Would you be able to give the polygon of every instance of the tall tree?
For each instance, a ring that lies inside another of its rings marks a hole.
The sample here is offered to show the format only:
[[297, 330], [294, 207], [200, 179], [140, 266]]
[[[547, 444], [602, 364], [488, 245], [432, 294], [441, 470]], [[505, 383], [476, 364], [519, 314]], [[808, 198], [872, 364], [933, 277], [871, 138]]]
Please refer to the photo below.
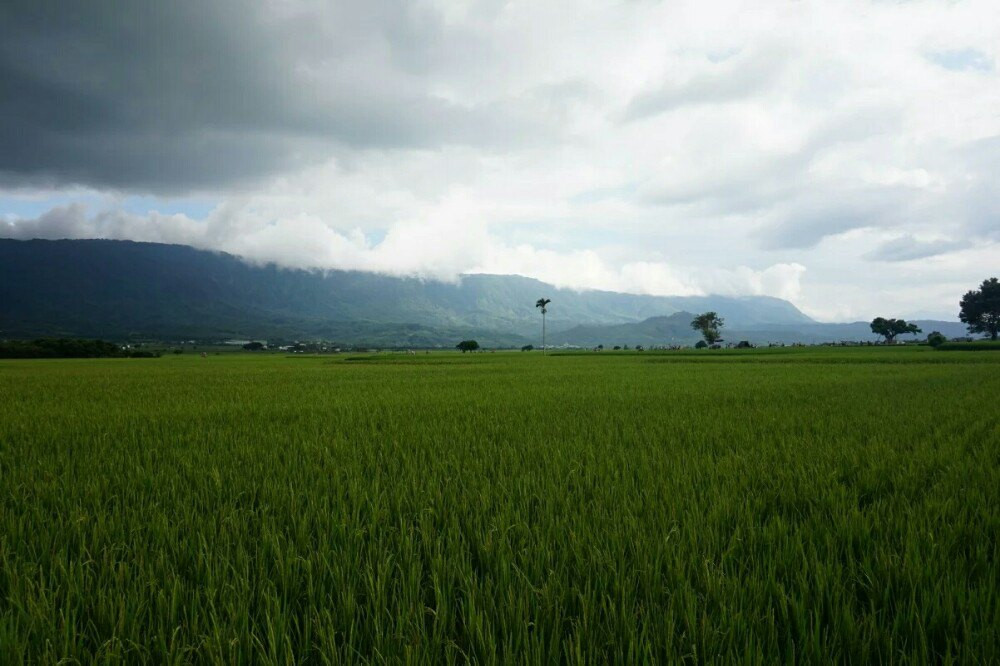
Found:
[[966, 324], [970, 333], [984, 333], [989, 334], [992, 340], [997, 340], [1000, 329], [1000, 282], [994, 277], [983, 281], [979, 290], [971, 290], [964, 295], [960, 302], [960, 320]]
[[724, 322], [723, 318], [719, 317], [716, 312], [710, 311], [697, 316], [692, 320], [691, 325], [693, 329], [700, 331], [706, 343], [709, 345], [713, 344], [721, 340], [721, 336], [720, 329], [724, 326]]
[[541, 309], [542, 321], [542, 350], [544, 355], [546, 348], [545, 339], [546, 335], [545, 318], [547, 311], [547, 306], [551, 301], [551, 299], [541, 298], [536, 301], [535, 307]]
[[915, 334], [923, 331], [913, 323], [909, 323], [902, 319], [888, 319], [881, 317], [877, 317], [871, 321], [870, 327], [872, 332], [883, 337], [887, 344], [892, 344], [897, 336], [901, 334]]

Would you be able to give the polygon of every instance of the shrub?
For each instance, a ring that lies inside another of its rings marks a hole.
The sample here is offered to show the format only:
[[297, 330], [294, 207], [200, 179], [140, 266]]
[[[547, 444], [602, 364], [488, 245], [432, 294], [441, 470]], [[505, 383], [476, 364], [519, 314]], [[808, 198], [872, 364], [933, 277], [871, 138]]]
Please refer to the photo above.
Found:
[[101, 340], [90, 340], [63, 338], [49, 338], [30, 341], [20, 341], [14, 340], [0, 342], [0, 358], [94, 358], [123, 356], [128, 355], [115, 344]]
[[947, 342], [947, 338], [941, 332], [935, 331], [930, 333], [927, 337], [927, 343], [931, 346], [936, 348], [943, 344]]

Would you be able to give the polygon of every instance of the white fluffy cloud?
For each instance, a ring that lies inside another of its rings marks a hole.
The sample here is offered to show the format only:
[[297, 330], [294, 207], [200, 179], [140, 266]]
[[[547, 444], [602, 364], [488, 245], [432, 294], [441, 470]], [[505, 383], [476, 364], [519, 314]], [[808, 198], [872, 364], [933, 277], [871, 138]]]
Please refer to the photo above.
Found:
[[[665, 294], [766, 294], [788, 299], [819, 318], [846, 319], [919, 313], [953, 317], [958, 296], [1000, 267], [1000, 197], [994, 179], [1000, 168], [1000, 15], [993, 0], [946, 0], [764, 3], [680, 1], [667, 3], [493, 2], [343, 3], [336, 9], [290, 0], [270, 6], [243, 33], [286, 70], [279, 82], [272, 67], [241, 73], [240, 50], [211, 46], [211, 54], [230, 61], [210, 74], [240, 73], [203, 111], [190, 99], [177, 115], [131, 126], [128, 165], [145, 155], [140, 179], [116, 173], [114, 159], [86, 172], [80, 152], [64, 156], [75, 169], [60, 172], [57, 145], [47, 165], [35, 159], [0, 165], [12, 184], [0, 194], [0, 236], [103, 237], [185, 243], [291, 266], [359, 269], [451, 279], [463, 272], [520, 273], [564, 286]], [[218, 176], [193, 185], [184, 178], [183, 155], [163, 147], [162, 133], [175, 126], [179, 137], [232, 136], [254, 147], [242, 153], [220, 138], [218, 161], [260, 159], [259, 163], [218, 166]], [[158, 163], [172, 170], [153, 212], [129, 212], [132, 197], [157, 188]], [[172, 198], [192, 194], [213, 201], [214, 210], [195, 216]], [[189, 84], [170, 77], [156, 98], [191, 95]], [[47, 214], [20, 214], [25, 200], [54, 200]], [[71, 203], [77, 183], [85, 184], [87, 207]], [[224, 21], [209, 32], [229, 33]]]

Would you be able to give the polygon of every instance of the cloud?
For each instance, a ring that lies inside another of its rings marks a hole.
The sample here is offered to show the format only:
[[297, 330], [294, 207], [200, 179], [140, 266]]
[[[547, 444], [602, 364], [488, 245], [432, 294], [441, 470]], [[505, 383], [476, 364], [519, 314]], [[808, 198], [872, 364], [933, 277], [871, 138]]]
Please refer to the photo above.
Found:
[[0, 221], [0, 236], [18, 239], [104, 238], [180, 244], [232, 253], [252, 263], [270, 263], [309, 270], [346, 269], [455, 281], [464, 273], [516, 274], [534, 277], [559, 287], [613, 290], [623, 292], [658, 295], [753, 294], [795, 299], [800, 293], [800, 279], [806, 269], [798, 264], [777, 264], [758, 271], [742, 265], [734, 269], [676, 267], [662, 261], [634, 261], [617, 264], [595, 250], [555, 251], [526, 244], [510, 245], [488, 231], [485, 225], [469, 224], [470, 202], [459, 197], [444, 202], [434, 211], [433, 222], [426, 219], [407, 220], [390, 228], [383, 239], [375, 243], [358, 228], [341, 234], [319, 218], [305, 214], [276, 220], [247, 209], [219, 208], [202, 222], [183, 215], [137, 215], [109, 209], [89, 216], [84, 206], [76, 204], [55, 208], [34, 219]]
[[688, 0], [625, 3], [361, 0], [272, 2], [78, 3], [15, 0], [0, 4], [0, 152], [0, 235], [58, 234], [187, 243], [296, 267], [339, 267], [450, 278], [469, 270], [524, 273], [566, 286], [664, 293], [765, 293], [787, 297], [808, 311], [846, 317], [898, 307], [952, 311], [949, 293], [982, 280], [1000, 258], [1000, 196], [994, 182], [1000, 167], [1000, 76], [996, 68], [1000, 19], [993, 0], [779, 4]]
[[655, 89], [639, 93], [627, 105], [621, 118], [625, 121], [635, 121], [685, 105], [717, 104], [745, 99], [763, 91], [775, 84], [786, 60], [790, 55], [777, 48], [773, 48], [716, 61], [708, 53], [702, 69], [684, 82], [664, 84]]
[[532, 139], [536, 130], [533, 120], [508, 103], [462, 104], [434, 91], [424, 72], [433, 64], [437, 40], [474, 51], [474, 44], [450, 36], [440, 17], [410, 4], [381, 1], [310, 6], [294, 2], [269, 6], [225, 0], [221, 2], [138, 3], [125, 9], [115, 1], [65, 4], [46, 0], [11, 0], [0, 9], [0, 124], [19, 130], [0, 134], [0, 178], [15, 186], [71, 184], [161, 192], [207, 189], [250, 182], [361, 149], [431, 148], [456, 142], [488, 146]]
[[920, 240], [910, 235], [905, 235], [884, 243], [864, 256], [868, 259], [892, 262], [909, 261], [931, 257], [961, 249], [970, 245], [966, 242], [945, 239], [929, 240]]
[[24, 240], [36, 238], [51, 239], [71, 239], [102, 238], [184, 244], [205, 235], [206, 229], [204, 225], [183, 215], [162, 215], [154, 212], [148, 216], [140, 216], [117, 211], [104, 211], [92, 216], [88, 215], [86, 206], [81, 204], [70, 204], [55, 208], [32, 220], [10, 219], [0, 221], [0, 237]]
[[731, 295], [766, 295], [793, 301], [798, 300], [801, 294], [801, 281], [807, 270], [805, 266], [797, 263], [778, 263], [761, 270], [756, 270], [743, 266], [730, 271], [712, 271], [704, 281], [707, 293]]
[[903, 221], [910, 204], [906, 193], [897, 189], [881, 188], [854, 188], [840, 191], [830, 188], [811, 193], [807, 192], [785, 204], [774, 209], [773, 216], [775, 221], [759, 231], [758, 237], [765, 247], [775, 249], [812, 247], [824, 238], [858, 228], [896, 225]]

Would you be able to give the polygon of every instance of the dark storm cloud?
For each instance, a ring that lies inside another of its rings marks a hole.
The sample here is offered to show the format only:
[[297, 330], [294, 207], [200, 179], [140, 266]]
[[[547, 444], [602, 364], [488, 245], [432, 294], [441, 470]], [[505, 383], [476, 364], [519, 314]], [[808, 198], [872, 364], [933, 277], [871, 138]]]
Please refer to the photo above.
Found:
[[291, 3], [270, 6], [237, 2], [61, 2], [13, 0], [0, 6], [0, 167], [0, 184], [26, 185], [79, 183], [92, 186], [145, 190], [177, 190], [223, 186], [327, 158], [338, 151], [359, 148], [432, 147], [447, 143], [500, 143], [526, 131], [515, 109], [460, 107], [428, 94], [420, 72], [441, 53], [434, 45], [447, 37], [435, 17], [392, 3], [343, 3], [318, 11], [300, 11]]

